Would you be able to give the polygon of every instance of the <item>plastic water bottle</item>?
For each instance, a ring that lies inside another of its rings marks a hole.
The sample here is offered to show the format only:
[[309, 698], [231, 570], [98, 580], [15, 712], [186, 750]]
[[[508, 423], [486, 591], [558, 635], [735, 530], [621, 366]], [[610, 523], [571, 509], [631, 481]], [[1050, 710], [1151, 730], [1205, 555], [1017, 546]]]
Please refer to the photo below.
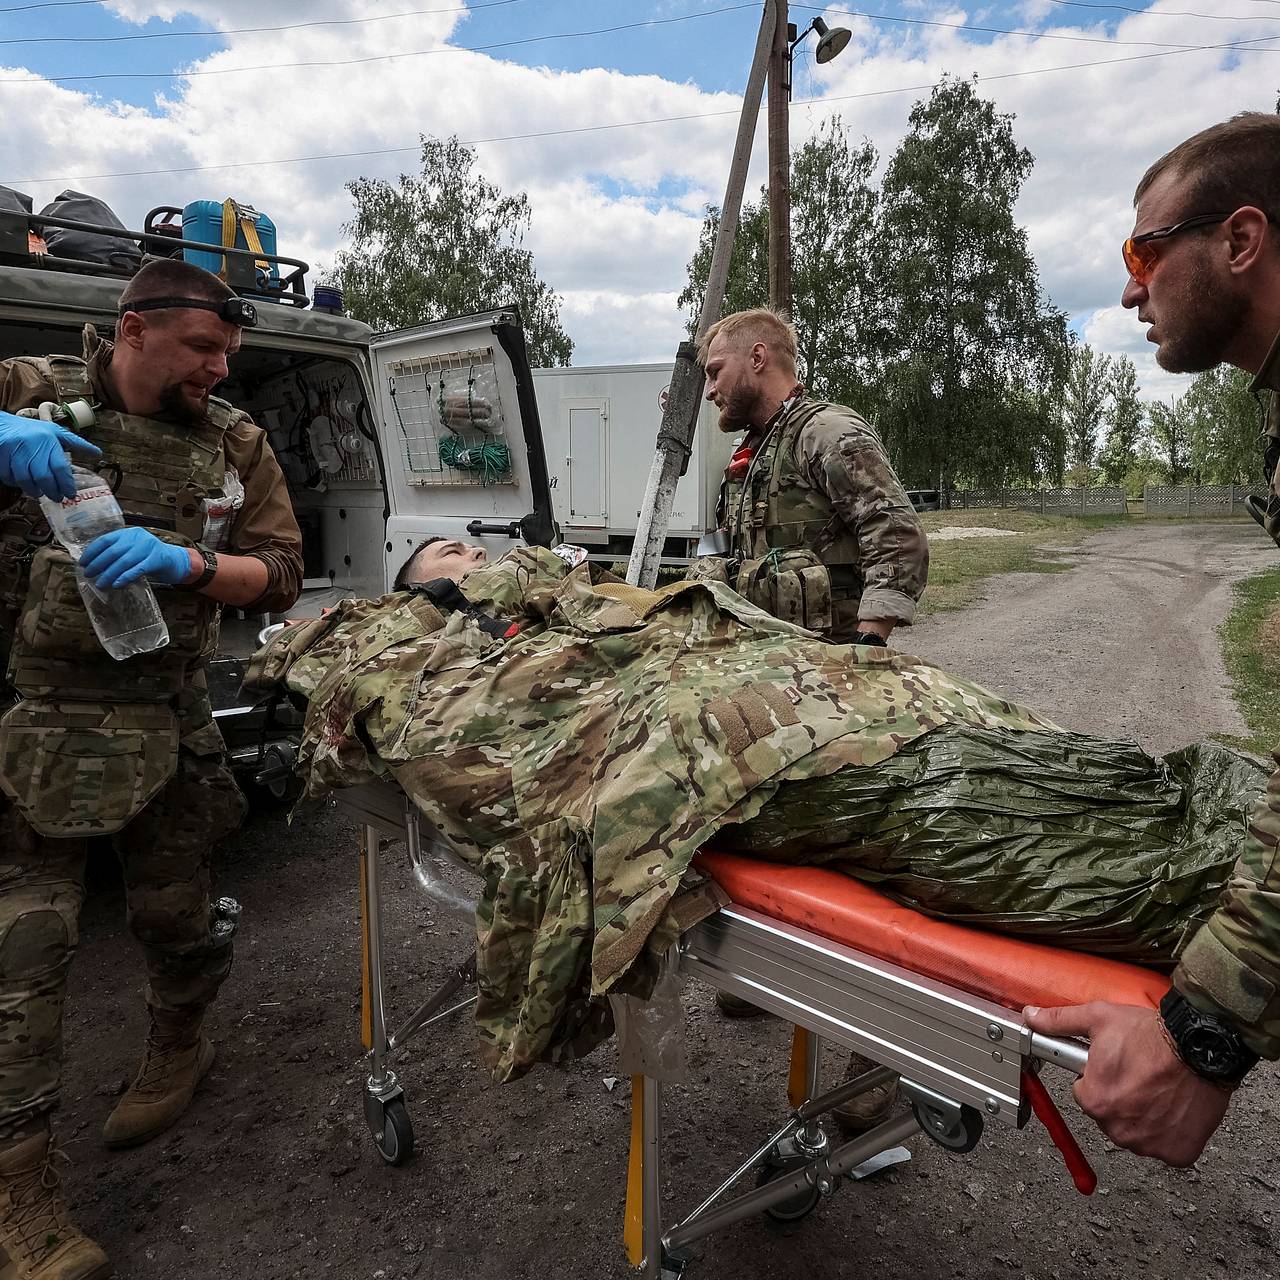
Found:
[[98, 474], [74, 464], [72, 468], [77, 491], [76, 497], [57, 503], [43, 497], [40, 502], [54, 535], [76, 563], [76, 583], [96, 634], [105, 651], [118, 661], [161, 648], [169, 642], [168, 632], [150, 584], [144, 577], [121, 588], [99, 590], [82, 574], [78, 563], [83, 549], [99, 535], [126, 527], [122, 512], [108, 484]]

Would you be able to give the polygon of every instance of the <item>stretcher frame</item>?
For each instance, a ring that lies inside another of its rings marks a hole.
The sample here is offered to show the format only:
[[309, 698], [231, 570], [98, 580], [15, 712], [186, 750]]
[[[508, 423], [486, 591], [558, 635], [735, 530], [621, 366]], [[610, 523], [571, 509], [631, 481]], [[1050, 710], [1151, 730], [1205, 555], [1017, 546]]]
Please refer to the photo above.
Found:
[[[728, 905], [687, 932], [674, 951], [681, 971], [779, 1016], [795, 1027], [788, 1092], [792, 1110], [786, 1120], [691, 1212], [669, 1224], [664, 1218], [661, 1199], [663, 1149], [662, 1082], [648, 1075], [633, 1076], [631, 1144], [623, 1241], [629, 1260], [649, 1280], [672, 1280], [685, 1274], [696, 1241], [761, 1212], [785, 1222], [802, 1218], [843, 1185], [847, 1173], [920, 1132], [956, 1153], [973, 1149], [988, 1121], [1021, 1128], [1035, 1109], [1061, 1149], [1078, 1188], [1088, 1195], [1096, 1181], [1036, 1075], [1045, 1062], [1081, 1075], [1088, 1060], [1084, 1044], [1033, 1033], [1016, 1013], [955, 987], [746, 908]], [[388, 1030], [384, 994], [380, 860], [382, 837], [404, 840], [416, 871], [427, 880], [439, 874], [423, 851], [424, 820], [398, 785], [384, 780], [334, 792], [338, 807], [358, 823], [362, 946], [362, 1037], [370, 1064], [363, 1097], [365, 1119], [383, 1160], [402, 1165], [413, 1151], [413, 1133], [403, 1086], [389, 1063], [420, 1031], [475, 1003], [461, 993], [476, 980], [474, 951], [393, 1032]], [[898, 1077], [911, 1108], [854, 1140], [833, 1146], [818, 1119], [842, 1103]], [[819, 1064], [826, 1039], [882, 1065], [823, 1092]], [[757, 1186], [723, 1200], [753, 1169]]]

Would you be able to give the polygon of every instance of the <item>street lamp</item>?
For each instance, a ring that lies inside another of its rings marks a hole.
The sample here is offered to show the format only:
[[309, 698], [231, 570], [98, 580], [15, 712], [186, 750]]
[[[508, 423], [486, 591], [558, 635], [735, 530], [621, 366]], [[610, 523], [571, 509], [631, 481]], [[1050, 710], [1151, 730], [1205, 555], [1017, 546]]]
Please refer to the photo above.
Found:
[[770, 235], [769, 240], [769, 291], [771, 306], [789, 317], [792, 302], [791, 283], [789, 152], [789, 108], [794, 50], [811, 31], [819, 36], [814, 59], [822, 65], [835, 58], [850, 43], [852, 32], [844, 27], [832, 28], [819, 16], [801, 33], [787, 19], [787, 0], [765, 0], [775, 6], [776, 22], [769, 67], [768, 134]]

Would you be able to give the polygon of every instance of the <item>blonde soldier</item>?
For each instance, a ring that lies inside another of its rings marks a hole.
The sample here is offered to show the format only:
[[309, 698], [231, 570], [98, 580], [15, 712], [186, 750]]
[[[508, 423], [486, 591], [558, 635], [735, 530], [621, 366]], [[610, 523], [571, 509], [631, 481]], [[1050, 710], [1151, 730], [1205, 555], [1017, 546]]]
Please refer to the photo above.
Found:
[[[1174, 1165], [1193, 1164], [1224, 1117], [1234, 1089], [1260, 1057], [1280, 1058], [1280, 769], [1250, 816], [1238, 862], [1214, 913], [1182, 946], [1170, 989], [1158, 1013], [1100, 1002], [1079, 1007], [1027, 1011], [1036, 1030], [1091, 1038], [1088, 1069], [1074, 1088], [1078, 1102], [1116, 1144]], [[1122, 249], [1130, 278], [1121, 299], [1148, 327], [1158, 363], [1169, 371], [1196, 373], [1227, 363], [1253, 374], [1255, 394], [1267, 394], [1265, 467], [1273, 496], [1254, 513], [1273, 538], [1280, 533], [1280, 135], [1280, 116], [1252, 111], [1207, 129], [1180, 144], [1150, 167], [1136, 189], [1134, 233]]]
[[[71, 1223], [50, 1158], [50, 1115], [59, 1100], [63, 995], [77, 935], [87, 837], [110, 834], [123, 864], [130, 927], [144, 949], [151, 1028], [138, 1075], [107, 1120], [103, 1138], [111, 1147], [143, 1143], [177, 1121], [215, 1057], [201, 1020], [230, 966], [235, 904], [210, 902], [210, 846], [237, 827], [245, 806], [227, 766], [205, 689], [204, 665], [215, 650], [221, 603], [272, 611], [290, 608], [301, 586], [301, 540], [282, 475], [263, 432], [230, 404], [211, 396], [254, 313], [216, 277], [180, 261], [144, 266], [123, 291], [114, 346], [86, 328], [84, 357], [17, 358], [0, 364], [0, 501], [0, 646], [7, 651], [8, 671], [0, 689], [0, 1094], [0, 1241], [10, 1261], [2, 1274], [11, 1280], [96, 1280], [112, 1272], [104, 1252]], [[76, 588], [70, 558], [52, 539], [37, 499], [64, 499], [76, 493], [66, 449], [111, 480], [128, 526], [101, 536], [84, 548], [79, 565], [90, 582], [107, 591], [146, 576], [155, 589], [170, 635], [167, 647], [117, 662], [100, 647]], [[81, 436], [16, 410], [82, 399], [95, 405], [95, 422]], [[220, 546], [205, 543], [205, 513], [235, 476], [244, 497]]]
[[835, 642], [882, 644], [896, 625], [910, 625], [927, 580], [928, 548], [925, 534], [874, 430], [853, 409], [810, 399], [796, 381], [796, 339], [793, 327], [767, 308], [734, 313], [710, 327], [698, 352], [707, 374], [706, 398], [719, 407], [721, 431], [746, 432], [722, 483], [718, 507], [727, 554], [697, 561], [694, 575], [717, 577], [775, 616], [802, 625]]
[[[723, 581], [774, 616], [811, 629], [832, 642], [884, 646], [896, 624], [910, 625], [927, 580], [928, 543], [924, 532], [874, 430], [851, 408], [808, 398], [797, 381], [795, 328], [769, 309], [754, 309], [727, 315], [708, 330], [698, 348], [706, 374], [706, 398], [718, 406], [722, 432], [747, 432], [729, 465], [719, 494], [718, 515], [727, 555], [699, 558], [692, 575]], [[845, 1132], [859, 1132], [883, 1121], [893, 1109], [898, 1087], [892, 1083], [859, 1096], [837, 1110], [836, 1118]], [[748, 1002], [721, 992], [716, 1004], [727, 1016], [751, 1016], [761, 1011]], [[851, 1077], [876, 1065], [854, 1054], [849, 1069]]]

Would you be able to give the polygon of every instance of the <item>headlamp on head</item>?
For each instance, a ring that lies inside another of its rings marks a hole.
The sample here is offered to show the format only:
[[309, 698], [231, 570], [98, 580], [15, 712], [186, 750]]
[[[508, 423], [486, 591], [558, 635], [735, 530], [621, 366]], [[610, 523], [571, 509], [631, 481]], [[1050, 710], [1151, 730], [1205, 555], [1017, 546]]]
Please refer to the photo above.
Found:
[[257, 323], [257, 307], [249, 300], [236, 296], [218, 302], [180, 297], [166, 297], [146, 299], [124, 305], [120, 310], [121, 316], [129, 312], [141, 312], [165, 309], [194, 309], [212, 312], [225, 322], [243, 328], [255, 327]]

